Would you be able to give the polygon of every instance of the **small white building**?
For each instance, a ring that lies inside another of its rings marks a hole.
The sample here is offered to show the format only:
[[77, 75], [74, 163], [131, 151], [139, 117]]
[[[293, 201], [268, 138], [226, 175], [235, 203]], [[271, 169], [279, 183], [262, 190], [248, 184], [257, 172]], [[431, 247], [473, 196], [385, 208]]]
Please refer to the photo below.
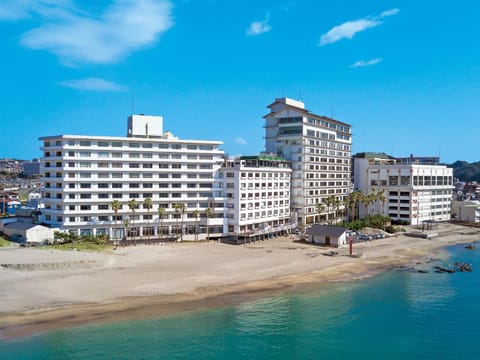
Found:
[[480, 223], [480, 201], [452, 201], [452, 215], [457, 220], [465, 222]]
[[14, 241], [20, 242], [40, 244], [53, 241], [54, 237], [54, 229], [46, 227], [41, 225], [28, 223], [15, 222], [4, 225], [3, 229], [3, 233], [8, 236]]
[[334, 247], [338, 247], [343, 246], [347, 244], [347, 228], [343, 227], [326, 225], [315, 224], [307, 230], [307, 234], [306, 241], [311, 243]]

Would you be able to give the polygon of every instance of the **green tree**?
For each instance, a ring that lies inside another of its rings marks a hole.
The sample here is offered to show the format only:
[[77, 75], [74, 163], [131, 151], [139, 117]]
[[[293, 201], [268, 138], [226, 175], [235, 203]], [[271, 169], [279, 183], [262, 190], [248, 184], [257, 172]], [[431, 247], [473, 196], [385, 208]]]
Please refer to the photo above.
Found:
[[332, 222], [332, 219], [331, 212], [335, 204], [335, 200], [336, 200], [335, 196], [331, 195], [332, 196], [327, 197], [325, 201], [325, 202], [327, 209], [328, 222], [331, 226]]
[[135, 247], [136, 245], [136, 230], [134, 224], [135, 226], [135, 211], [138, 207], [138, 203], [135, 199], [131, 199], [128, 203], [128, 206], [132, 213], [132, 219], [131, 217], [132, 222], [134, 245]]
[[205, 209], [206, 222], [207, 232], [207, 238], [208, 242], [210, 240], [209, 237], [210, 232], [209, 231], [209, 219], [212, 215], [213, 212], [211, 208], [209, 207]]
[[321, 202], [319, 202], [315, 204], [316, 211], [318, 214], [318, 223], [320, 223], [320, 216], [323, 211], [324, 211], [325, 205]]
[[117, 229], [117, 216], [118, 212], [122, 207], [121, 203], [117, 200], [113, 200], [111, 204], [111, 207], [114, 213], [114, 228], [112, 232], [113, 237], [115, 245], [118, 245], [118, 240], [117, 235], [118, 235], [116, 231]]
[[195, 241], [198, 241], [198, 220], [200, 213], [201, 212], [197, 209], [193, 211], [192, 214], [195, 219]]
[[[149, 216], [149, 213], [153, 206], [153, 202], [151, 198], [149, 197], [148, 197], [144, 199], [143, 206], [146, 210], [147, 208], [147, 213]], [[149, 232], [147, 237], [149, 245], [150, 243], [150, 229], [148, 229]], [[147, 221], [147, 226], [148, 224], [148, 219]]]
[[124, 246], [125, 246], [129, 245], [127, 244], [128, 234], [129, 220], [127, 219], [124, 220], [125, 236], [124, 234], [125, 238], [125, 241]]
[[163, 219], [165, 218], [166, 212], [165, 208], [160, 205], [159, 204], [158, 210], [159, 224], [160, 240], [164, 239], [163, 238]]
[[[186, 209], [186, 205], [183, 203], [176, 203], [175, 205], [174, 203], [174, 208], [177, 215], [177, 232], [180, 230], [180, 241], [183, 241], [183, 227], [184, 217], [184, 213]], [[179, 230], [178, 227], [178, 221], [180, 217], [181, 224], [180, 228]]]

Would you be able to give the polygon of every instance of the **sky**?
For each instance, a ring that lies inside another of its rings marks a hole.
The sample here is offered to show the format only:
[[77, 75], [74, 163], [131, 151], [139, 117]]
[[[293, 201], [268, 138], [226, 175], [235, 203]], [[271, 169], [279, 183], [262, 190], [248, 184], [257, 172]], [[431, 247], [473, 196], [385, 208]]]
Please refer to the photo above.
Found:
[[164, 116], [164, 129], [183, 139], [221, 140], [228, 155], [252, 155], [264, 150], [264, 115], [268, 113], [266, 106], [277, 98], [286, 97], [304, 101], [306, 108], [316, 114], [328, 116], [352, 125], [353, 153], [367, 151], [384, 152], [394, 156], [440, 156], [443, 162], [452, 163], [457, 160], [479, 161], [480, 81], [479, 0], [444, 1], [422, 0], [343, 0], [329, 1], [297, 0], [85, 0], [0, 0], [0, 36], [2, 51], [0, 66], [0, 129], [2, 136], [0, 158], [30, 159], [41, 157], [39, 137], [58, 134], [126, 136], [126, 118], [132, 113]]

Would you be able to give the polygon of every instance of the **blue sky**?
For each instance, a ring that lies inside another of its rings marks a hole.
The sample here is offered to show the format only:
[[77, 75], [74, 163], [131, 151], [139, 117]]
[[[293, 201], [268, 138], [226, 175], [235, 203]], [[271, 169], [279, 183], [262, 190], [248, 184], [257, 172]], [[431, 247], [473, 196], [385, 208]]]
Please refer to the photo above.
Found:
[[277, 97], [301, 98], [311, 112], [330, 116], [353, 125], [353, 152], [370, 151], [386, 152], [396, 156], [421, 155], [439, 155], [447, 164], [459, 159], [470, 161], [480, 161], [478, 148], [480, 109], [480, 57], [479, 24], [480, 2], [474, 0], [442, 1], [419, 0], [401, 1], [380, 0], [294, 1], [235, 0], [108, 0], [101, 1], [73, 0], [0, 0], [0, 37], [2, 46], [0, 123], [3, 136], [0, 157], [29, 159], [41, 156], [39, 136], [62, 134], [125, 136], [126, 118], [132, 111], [132, 86], [134, 90], [134, 113], [164, 116], [165, 128], [181, 138], [190, 139], [223, 140], [228, 154], [254, 154], [264, 150], [263, 116], [269, 111], [265, 107]]

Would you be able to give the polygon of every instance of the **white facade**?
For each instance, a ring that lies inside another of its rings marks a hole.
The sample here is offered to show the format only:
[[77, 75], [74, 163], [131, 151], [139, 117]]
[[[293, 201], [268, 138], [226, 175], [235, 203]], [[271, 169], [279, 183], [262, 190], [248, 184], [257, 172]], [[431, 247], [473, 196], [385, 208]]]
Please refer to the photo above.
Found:
[[[43, 144], [42, 175], [45, 186], [42, 190], [42, 197], [45, 207], [42, 211], [42, 221], [53, 227], [60, 227], [81, 234], [108, 234], [113, 238], [122, 238], [124, 234], [124, 221], [128, 220], [129, 236], [158, 236], [160, 229], [164, 235], [178, 234], [183, 220], [184, 239], [192, 238], [199, 227], [202, 233], [199, 238], [205, 237], [207, 222], [210, 236], [221, 235], [224, 231], [224, 198], [218, 174], [223, 161], [223, 150], [219, 149], [221, 141], [180, 140], [171, 136], [160, 137], [156, 134], [147, 136], [114, 137], [63, 135], [42, 137]], [[173, 206], [178, 203], [187, 207], [182, 220]], [[127, 205], [132, 198], [140, 204], [134, 215]], [[122, 205], [116, 217], [111, 207], [113, 200], [118, 200]], [[146, 198], [152, 198], [153, 206], [149, 211], [143, 204]], [[158, 207], [165, 208], [165, 217], [159, 220]], [[210, 218], [206, 219], [205, 211], [208, 207], [213, 210]], [[199, 210], [199, 219], [194, 216], [194, 210]]]
[[266, 124], [266, 152], [274, 154], [292, 162], [292, 183], [291, 187], [292, 211], [297, 212], [299, 223], [303, 225], [316, 222], [326, 218], [328, 209], [325, 205], [323, 214], [318, 214], [316, 204], [325, 202], [329, 196], [333, 196], [342, 201], [346, 199], [351, 189], [351, 125], [326, 117], [313, 114], [306, 110], [302, 102], [286, 98], [281, 98], [269, 105], [270, 113], [265, 116]]
[[465, 222], [480, 223], [480, 201], [454, 201], [452, 204], [452, 215], [455, 215], [457, 220]]
[[159, 116], [149, 116], [141, 114], [142, 115], [133, 115], [128, 117], [128, 132], [127, 136], [132, 137], [143, 137], [147, 138], [152, 137], [164, 137], [163, 128], [163, 117]]
[[378, 203], [365, 207], [360, 207], [360, 216], [380, 213], [389, 217], [393, 220], [402, 220], [407, 221], [414, 225], [420, 225], [426, 221], [446, 221], [450, 220], [452, 192], [453, 186], [453, 169], [440, 165], [398, 165], [394, 159], [387, 157], [377, 157], [368, 155], [363, 157], [354, 156], [354, 174], [355, 190], [360, 190], [366, 194], [382, 191], [386, 200], [382, 203]]
[[35, 224], [19, 222], [14, 222], [4, 226], [2, 231], [8, 236], [13, 239], [28, 243], [35, 243], [40, 244], [53, 241], [54, 237], [54, 229], [39, 225]]
[[253, 157], [241, 157], [237, 159], [227, 160], [222, 170], [222, 175], [227, 203], [226, 208], [226, 217], [228, 228], [228, 235], [237, 237], [258, 236], [286, 231], [287, 232], [296, 226], [296, 219], [291, 219], [290, 208], [290, 191], [291, 173], [290, 162], [281, 159], [265, 156], [257, 156]]

